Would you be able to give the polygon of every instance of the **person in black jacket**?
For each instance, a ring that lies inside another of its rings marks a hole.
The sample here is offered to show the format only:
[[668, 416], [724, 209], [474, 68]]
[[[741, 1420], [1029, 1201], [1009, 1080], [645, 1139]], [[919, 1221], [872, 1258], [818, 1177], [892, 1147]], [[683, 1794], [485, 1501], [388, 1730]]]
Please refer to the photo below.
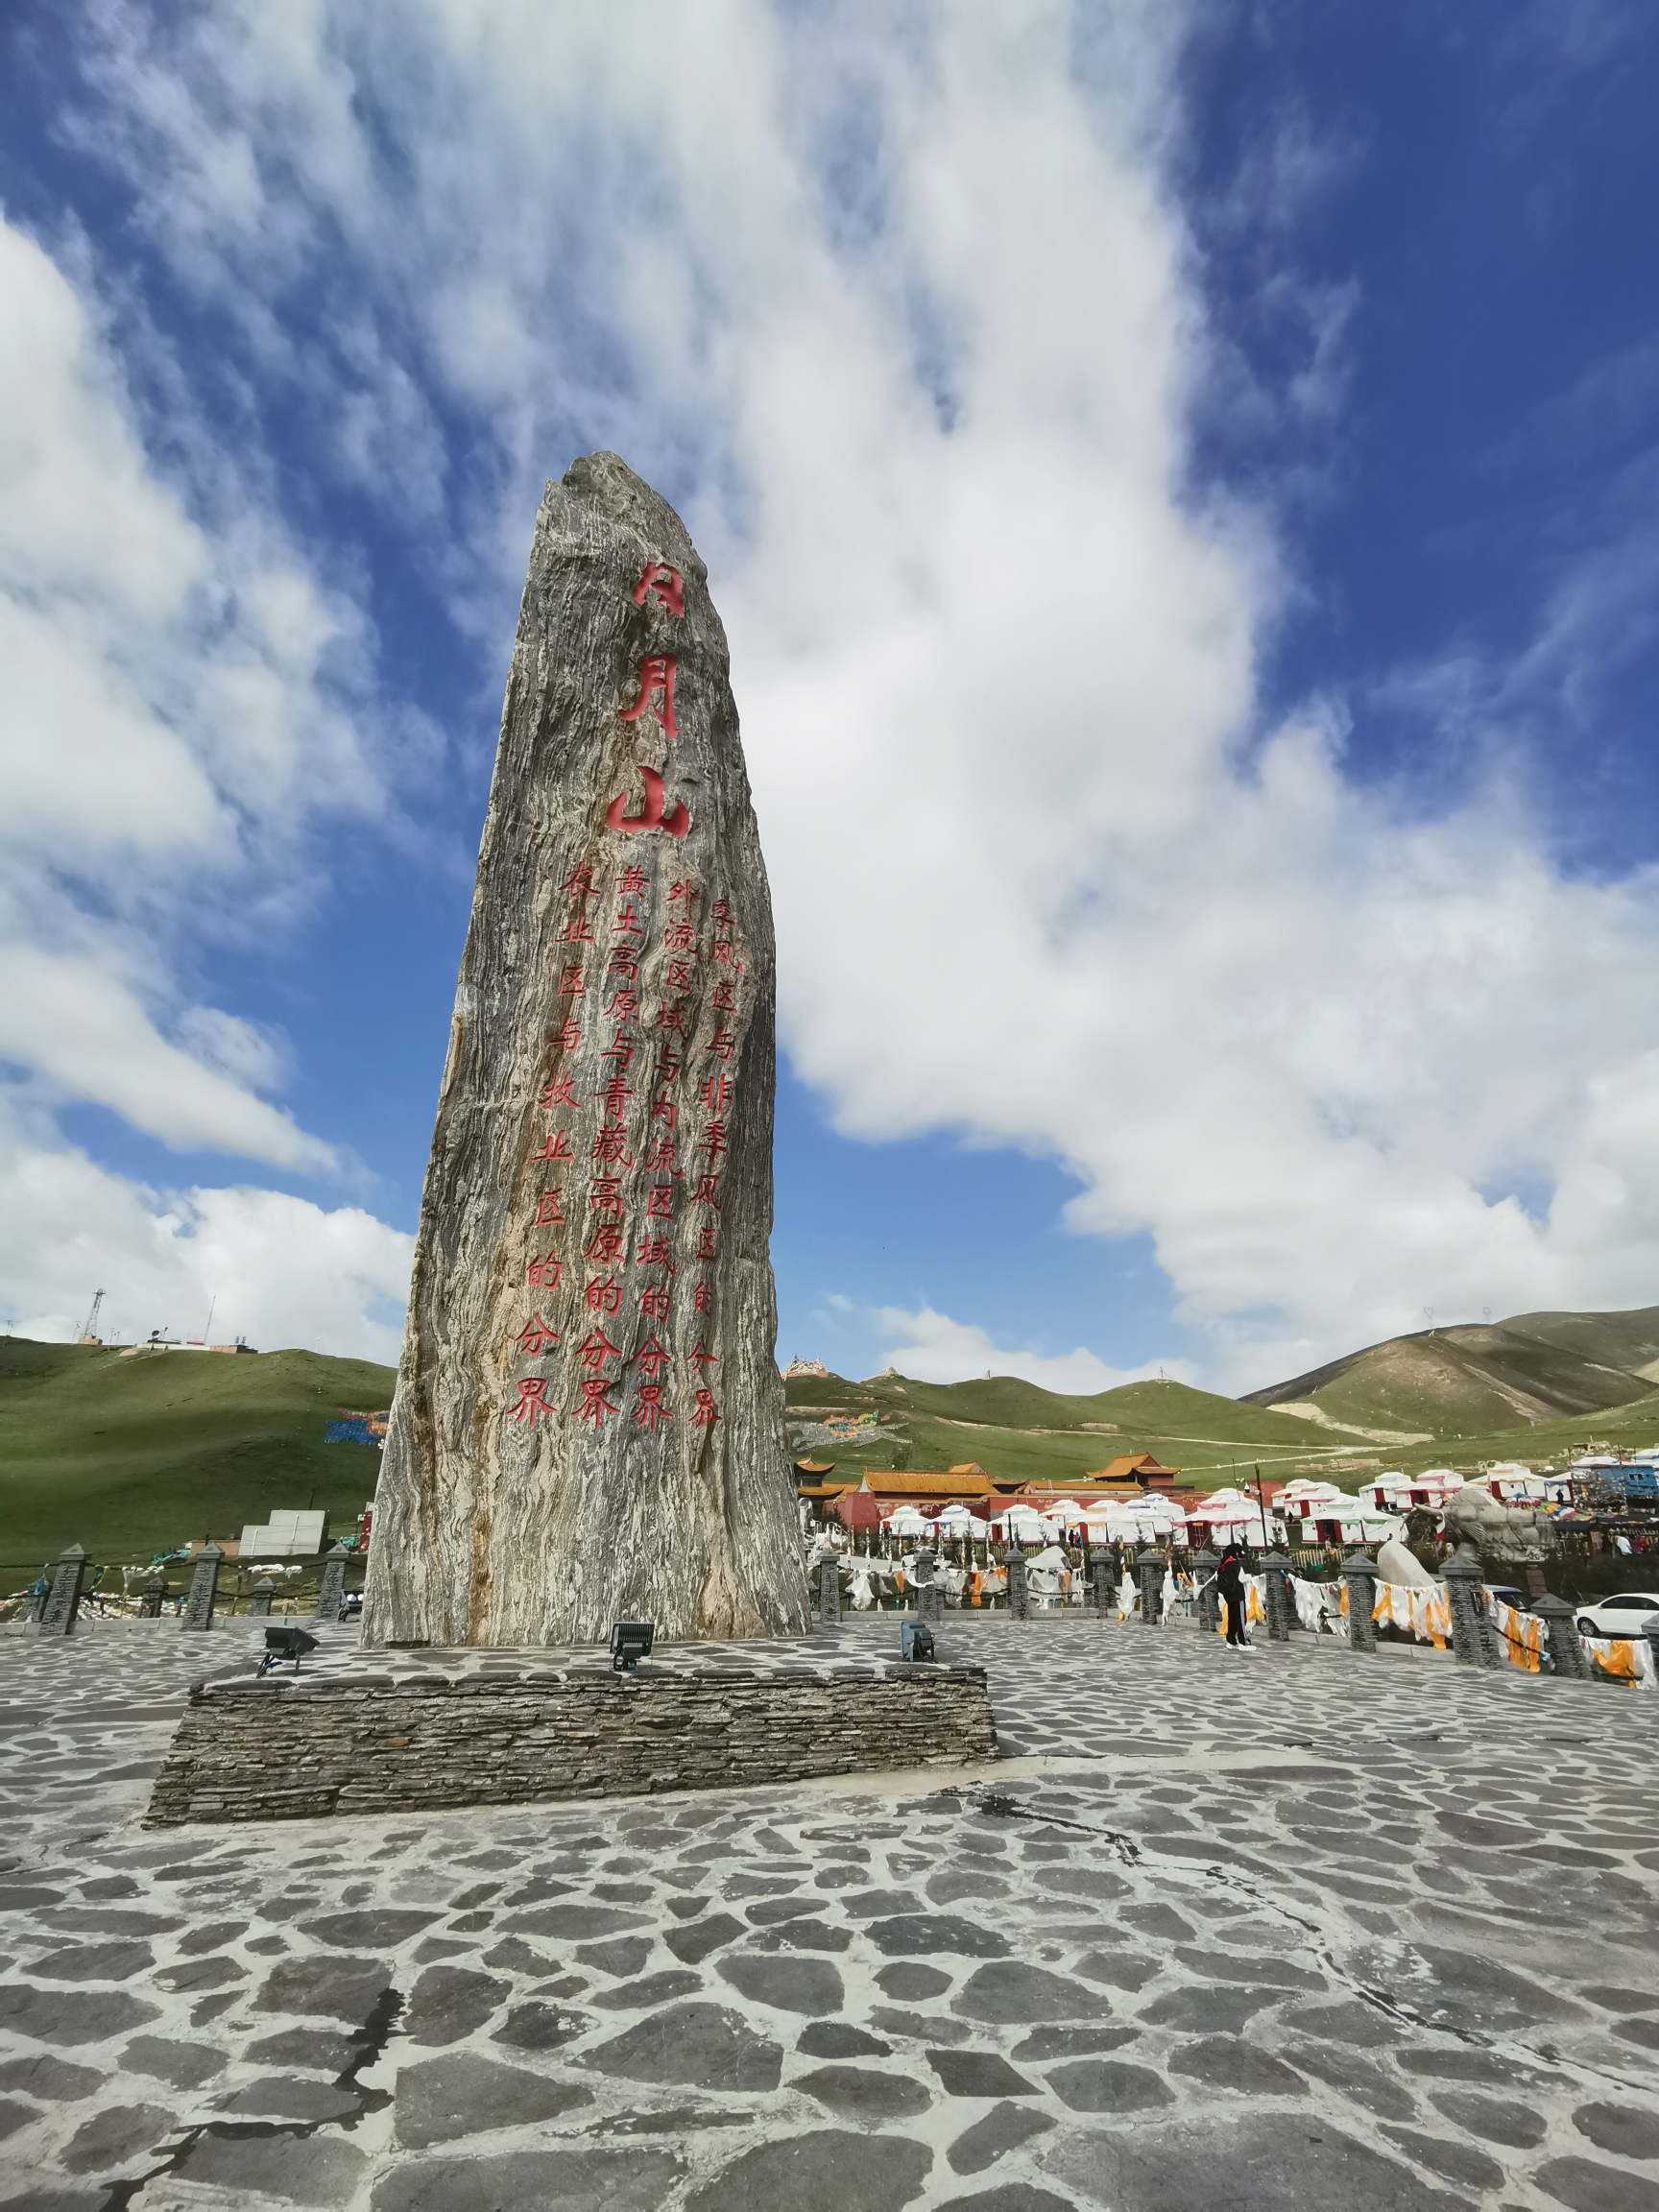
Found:
[[1216, 1578], [1218, 1592], [1226, 1611], [1226, 1642], [1231, 1647], [1242, 1649], [1254, 1649], [1246, 1633], [1246, 1593], [1237, 1546], [1229, 1544], [1225, 1548]]

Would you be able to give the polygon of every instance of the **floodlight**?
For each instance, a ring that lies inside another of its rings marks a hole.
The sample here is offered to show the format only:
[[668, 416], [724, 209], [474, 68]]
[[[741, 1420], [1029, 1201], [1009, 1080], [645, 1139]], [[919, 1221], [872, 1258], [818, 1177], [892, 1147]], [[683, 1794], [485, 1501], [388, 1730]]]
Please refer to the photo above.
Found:
[[635, 1671], [640, 1660], [650, 1655], [654, 1641], [654, 1623], [619, 1622], [613, 1625], [610, 1642], [613, 1671]]
[[267, 1626], [265, 1633], [265, 1653], [258, 1670], [258, 1674], [263, 1675], [284, 1660], [291, 1661], [298, 1674], [302, 1654], [318, 1648], [318, 1639], [303, 1628], [294, 1625]]
[[935, 1657], [935, 1643], [930, 1627], [921, 1620], [907, 1620], [901, 1626], [901, 1659], [918, 1662], [932, 1662]]

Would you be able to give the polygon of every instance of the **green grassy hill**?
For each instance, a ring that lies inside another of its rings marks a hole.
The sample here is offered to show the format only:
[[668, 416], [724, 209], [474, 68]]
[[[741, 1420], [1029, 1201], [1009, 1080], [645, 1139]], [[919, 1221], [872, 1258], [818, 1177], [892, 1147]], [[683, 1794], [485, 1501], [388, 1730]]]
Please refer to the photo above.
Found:
[[177, 1353], [124, 1356], [107, 1348], [0, 1338], [0, 1567], [37, 1566], [77, 1540], [102, 1561], [140, 1558], [209, 1533], [223, 1538], [280, 1508], [325, 1507], [342, 1532], [373, 1491], [379, 1453], [358, 1445], [324, 1445], [324, 1427], [344, 1407], [366, 1410], [388, 1407], [396, 1372], [380, 1365], [293, 1351], [240, 1357]]
[[[1161, 1379], [1089, 1396], [1060, 1396], [1010, 1376], [940, 1386], [905, 1378], [795, 1377], [784, 1387], [792, 1422], [870, 1411], [884, 1417], [854, 1439], [805, 1447], [839, 1469], [940, 1468], [974, 1460], [998, 1478], [1071, 1484], [1118, 1455], [1150, 1452], [1201, 1489], [1248, 1479], [1256, 1464], [1268, 1478], [1316, 1472], [1349, 1488], [1378, 1469], [1509, 1458], [1557, 1464], [1590, 1441], [1626, 1448], [1659, 1441], [1659, 1390], [1625, 1359], [1659, 1366], [1659, 1308], [1625, 1314], [1529, 1314], [1493, 1328], [1460, 1328], [1391, 1340], [1245, 1400], [1229, 1400]], [[177, 1353], [123, 1357], [108, 1349], [0, 1338], [0, 1568], [12, 1587], [75, 1540], [104, 1564], [145, 1558], [208, 1533], [223, 1538], [282, 1507], [325, 1506], [343, 1530], [373, 1490], [379, 1455], [360, 1446], [323, 1444], [324, 1428], [341, 1409], [387, 1407], [396, 1378], [391, 1368], [292, 1351], [241, 1358]], [[1310, 1412], [1274, 1409], [1273, 1401], [1298, 1396]]]
[[1291, 1380], [1250, 1394], [1246, 1403], [1265, 1407], [1292, 1403], [1312, 1408], [1329, 1421], [1369, 1431], [1459, 1438], [1513, 1428], [1597, 1416], [1648, 1395], [1654, 1379], [1618, 1364], [1608, 1353], [1640, 1354], [1652, 1338], [1652, 1309], [1638, 1314], [1525, 1316], [1514, 1322], [1416, 1333], [1374, 1345]]
[[1120, 1455], [1151, 1452], [1201, 1488], [1232, 1482], [1259, 1459], [1265, 1473], [1280, 1474], [1306, 1463], [1322, 1465], [1361, 1449], [1352, 1439], [1324, 1436], [1304, 1420], [1158, 1379], [1086, 1397], [1057, 1395], [1014, 1377], [995, 1377], [944, 1386], [897, 1376], [884, 1376], [856, 1383], [838, 1377], [797, 1377], [785, 1385], [791, 1420], [810, 1420], [820, 1414], [876, 1412], [890, 1417], [853, 1439], [807, 1446], [812, 1457], [849, 1470], [859, 1467], [938, 1469], [973, 1459], [1000, 1479], [1073, 1482]]
[[1510, 1317], [1503, 1325], [1507, 1332], [1571, 1352], [1585, 1359], [1631, 1373], [1659, 1384], [1659, 1307], [1607, 1312], [1538, 1312]]

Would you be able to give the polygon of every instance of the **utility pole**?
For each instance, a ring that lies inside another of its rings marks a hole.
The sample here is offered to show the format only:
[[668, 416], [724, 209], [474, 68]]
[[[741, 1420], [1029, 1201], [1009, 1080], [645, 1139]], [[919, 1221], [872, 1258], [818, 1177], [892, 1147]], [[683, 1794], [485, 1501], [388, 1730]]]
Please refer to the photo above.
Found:
[[95, 1293], [92, 1304], [79, 1340], [84, 1342], [97, 1340], [95, 1333], [100, 1310], [106, 1295], [105, 1289], [99, 1288]]

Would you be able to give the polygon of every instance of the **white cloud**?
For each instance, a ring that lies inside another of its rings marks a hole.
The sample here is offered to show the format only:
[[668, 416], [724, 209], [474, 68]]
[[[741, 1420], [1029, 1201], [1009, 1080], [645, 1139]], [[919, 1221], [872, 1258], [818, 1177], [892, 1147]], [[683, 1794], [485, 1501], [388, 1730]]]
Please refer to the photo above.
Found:
[[185, 1032], [198, 1048], [199, 1058], [160, 1038], [132, 989], [108, 971], [84, 958], [56, 956], [21, 945], [6, 952], [6, 990], [0, 998], [0, 1055], [40, 1071], [69, 1097], [108, 1106], [139, 1129], [178, 1150], [214, 1150], [313, 1171], [337, 1166], [333, 1151], [252, 1093], [248, 1085], [268, 1080], [276, 1066], [270, 1047], [247, 1023], [214, 1009], [191, 1009], [184, 1017]]
[[205, 528], [150, 465], [115, 364], [86, 302], [36, 242], [0, 221], [0, 1055], [48, 1079], [61, 1096], [107, 1105], [173, 1148], [210, 1148], [316, 1171], [335, 1165], [333, 1150], [253, 1094], [281, 1071], [267, 1044], [232, 1014], [189, 1007], [177, 958], [180, 937], [207, 924], [228, 941], [296, 902], [296, 835], [316, 811], [369, 805], [376, 785], [355, 733], [320, 680], [353, 621], [325, 598], [256, 512], [232, 510]]
[[1194, 1380], [1190, 1362], [1151, 1362], [1129, 1371], [1113, 1368], [1082, 1346], [1058, 1357], [998, 1345], [988, 1332], [925, 1307], [915, 1310], [881, 1307], [864, 1317], [885, 1339], [884, 1361], [914, 1380], [944, 1384], [982, 1375], [1015, 1376], [1060, 1394], [1089, 1396], [1163, 1373], [1182, 1381]]
[[84, 1323], [95, 1288], [107, 1289], [99, 1333], [132, 1341], [158, 1329], [180, 1336], [199, 1336], [211, 1304], [215, 1342], [241, 1334], [265, 1351], [293, 1346], [396, 1364], [413, 1241], [355, 1208], [325, 1211], [305, 1200], [250, 1187], [155, 1192], [98, 1167], [84, 1153], [0, 1113], [0, 1213], [8, 1229], [0, 1253], [0, 1316], [18, 1334], [52, 1340], [70, 1339]]
[[[1362, 789], [1343, 771], [1343, 714], [1316, 704], [1277, 733], [1256, 727], [1255, 657], [1287, 583], [1271, 521], [1193, 488], [1188, 429], [1213, 354], [1195, 261], [1163, 171], [1181, 11], [1119, 5], [1084, 79], [1070, 10], [1012, 0], [909, 23], [853, 5], [781, 15], [753, 0], [648, 20], [511, 0], [436, 0], [419, 18], [321, 0], [307, 11], [229, 8], [178, 24], [126, 9], [101, 68], [107, 132], [156, 246], [244, 330], [249, 372], [306, 385], [354, 481], [381, 467], [367, 423], [410, 424], [409, 470], [380, 486], [389, 513], [429, 528], [432, 564], [498, 662], [539, 475], [581, 444], [613, 443], [687, 510], [725, 612], [779, 918], [783, 1037], [846, 1130], [876, 1139], [945, 1126], [1057, 1154], [1082, 1178], [1073, 1227], [1150, 1235], [1221, 1381], [1243, 1387], [1438, 1312], [1652, 1297], [1659, 1165], [1646, 1140], [1659, 971], [1655, 879], [1568, 880], [1503, 780], [1454, 804]], [[1494, 763], [1606, 632], [1558, 594], [1530, 669], [1476, 683]], [[211, 853], [230, 792], [206, 748], [174, 754], [147, 703], [177, 798], [156, 828]], [[1310, 353], [1284, 421], [1338, 407], [1345, 294], [1307, 301]], [[297, 620], [288, 661], [264, 647], [276, 777], [289, 760], [281, 710], [316, 663], [318, 622]], [[1258, 195], [1273, 226], [1311, 158], [1289, 139]], [[445, 412], [465, 425], [465, 494], [435, 425]], [[1547, 1219], [1503, 1193], [1508, 1185], [1554, 1189]], [[1610, 585], [1579, 571], [1603, 614]]]

